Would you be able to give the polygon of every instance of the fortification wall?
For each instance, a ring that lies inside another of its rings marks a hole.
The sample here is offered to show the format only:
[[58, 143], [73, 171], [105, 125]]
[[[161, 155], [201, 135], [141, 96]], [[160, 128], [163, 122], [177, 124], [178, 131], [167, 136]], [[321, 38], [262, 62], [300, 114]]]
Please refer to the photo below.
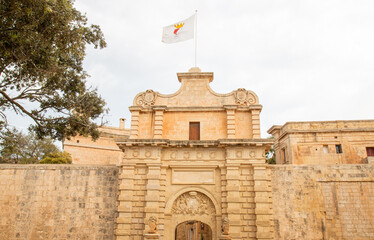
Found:
[[114, 239], [115, 222], [117, 215], [118, 168], [114, 166], [87, 166], [65, 165], [0, 165], [0, 239]]
[[[113, 166], [43, 165], [0, 165], [0, 239], [114, 239], [114, 232], [116, 219], [130, 221], [130, 219], [118, 218], [117, 207], [119, 167]], [[267, 166], [266, 171], [269, 175], [269, 184], [274, 224], [274, 239], [374, 239], [374, 165], [365, 165], [299, 165]], [[244, 220], [248, 220], [248, 226], [240, 230], [243, 237], [255, 237], [251, 232], [265, 227], [272, 228], [272, 224], [264, 226], [269, 223], [260, 219], [248, 219], [246, 214]], [[260, 195], [253, 196], [252, 184], [243, 195], [254, 199], [248, 208], [262, 198], [267, 201], [268, 197]], [[248, 178], [252, 178], [260, 175], [250, 171]], [[264, 185], [255, 185], [254, 189], [261, 190]], [[137, 177], [139, 182], [142, 177], [139, 173]], [[144, 214], [138, 213], [141, 217], [144, 221]], [[134, 183], [133, 188], [141, 189]], [[240, 206], [245, 210], [246, 204]]]
[[271, 166], [273, 211], [275, 234], [275, 239], [374, 239], [374, 165], [299, 165], [297, 166], [293, 165], [280, 166]]

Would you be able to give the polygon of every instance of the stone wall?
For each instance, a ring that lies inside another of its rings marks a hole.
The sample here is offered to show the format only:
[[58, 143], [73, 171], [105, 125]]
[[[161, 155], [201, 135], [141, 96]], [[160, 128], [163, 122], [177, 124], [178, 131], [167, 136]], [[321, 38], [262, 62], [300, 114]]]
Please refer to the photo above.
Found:
[[0, 165], [0, 239], [113, 239], [117, 211], [118, 168], [114, 166], [96, 166], [52, 165]]
[[374, 239], [374, 165], [304, 165], [294, 166], [289, 165], [287, 166], [275, 166], [271, 167], [273, 208], [275, 229], [275, 239]]
[[[0, 165], [0, 239], [114, 239], [115, 223], [117, 223], [117, 239], [141, 239], [147, 228], [145, 220], [152, 216], [157, 216], [159, 221], [159, 233], [162, 237], [171, 223], [166, 224], [167, 200], [185, 194], [196, 194], [204, 199], [208, 194], [210, 199], [218, 198], [216, 203], [204, 202], [215, 205], [218, 215], [228, 216], [231, 223], [230, 231], [233, 239], [374, 239], [374, 165], [285, 165], [281, 166], [247, 165], [240, 166], [232, 163], [223, 168], [215, 168], [217, 179], [221, 184], [203, 187], [197, 186], [170, 185], [169, 180], [173, 178], [172, 169], [153, 163], [151, 158], [148, 163], [142, 165], [130, 164], [122, 166], [121, 174], [117, 166], [35, 165]], [[200, 219], [214, 227], [208, 219]], [[155, 156], [160, 157], [156, 152], [161, 150], [155, 147]], [[216, 220], [218, 226], [221, 220], [219, 216]], [[173, 188], [177, 194], [170, 195]], [[118, 186], [122, 191], [118, 196]], [[121, 203], [117, 209], [117, 199]], [[211, 197], [208, 192], [215, 193]], [[173, 219], [169, 212], [168, 218]]]

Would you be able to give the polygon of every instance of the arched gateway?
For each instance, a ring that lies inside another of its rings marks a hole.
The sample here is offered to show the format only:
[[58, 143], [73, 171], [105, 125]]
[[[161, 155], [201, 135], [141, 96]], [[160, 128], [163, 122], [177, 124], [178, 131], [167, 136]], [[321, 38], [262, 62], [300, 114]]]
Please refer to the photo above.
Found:
[[[165, 211], [165, 235], [166, 239], [171, 239], [186, 240], [181, 236], [189, 236], [188, 240], [194, 240], [199, 235], [201, 240], [201, 236], [216, 239], [216, 237], [219, 233], [220, 229], [216, 224], [220, 222], [221, 212], [216, 210], [221, 208], [218, 208], [218, 204], [214, 197], [207, 191], [201, 188], [195, 188], [189, 188], [183, 189], [177, 193], [167, 203]], [[187, 231], [183, 235], [183, 227]]]
[[200, 221], [188, 221], [181, 223], [176, 227], [175, 232], [175, 240], [211, 240], [213, 239], [212, 235], [212, 231], [209, 225], [204, 223]]
[[130, 135], [128, 139], [116, 139], [116, 143], [123, 152], [121, 164], [116, 235], [116, 240], [142, 240], [147, 239], [174, 240], [188, 236], [190, 240], [228, 239], [272, 239], [270, 190], [265, 164], [265, 151], [271, 147], [272, 140], [260, 139], [260, 125], [259, 116], [262, 108], [255, 93], [241, 88], [226, 94], [215, 93], [209, 85], [213, 78], [213, 73], [202, 72], [197, 68], [193, 68], [187, 73], [178, 73], [178, 79], [181, 83], [181, 88], [174, 94], [166, 95], [150, 90], [137, 94], [130, 109], [132, 115]]

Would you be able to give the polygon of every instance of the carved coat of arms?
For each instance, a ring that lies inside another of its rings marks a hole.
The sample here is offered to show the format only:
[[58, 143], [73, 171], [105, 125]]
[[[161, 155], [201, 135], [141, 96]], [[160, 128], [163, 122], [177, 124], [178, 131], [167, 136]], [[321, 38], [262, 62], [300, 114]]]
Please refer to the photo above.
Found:
[[154, 105], [155, 101], [157, 97], [157, 93], [152, 90], [146, 90], [146, 91], [142, 93], [138, 96], [136, 100], [136, 104], [139, 106], [150, 106]]
[[215, 208], [213, 204], [209, 198], [205, 195], [198, 192], [192, 191], [191, 192], [185, 193], [178, 197], [174, 203], [172, 209], [172, 213], [174, 214], [191, 215], [206, 215], [204, 214], [210, 215], [215, 213]]
[[238, 104], [243, 105], [247, 105], [254, 104], [256, 101], [254, 96], [250, 92], [243, 88], [239, 88], [238, 90], [234, 92], [235, 99]]

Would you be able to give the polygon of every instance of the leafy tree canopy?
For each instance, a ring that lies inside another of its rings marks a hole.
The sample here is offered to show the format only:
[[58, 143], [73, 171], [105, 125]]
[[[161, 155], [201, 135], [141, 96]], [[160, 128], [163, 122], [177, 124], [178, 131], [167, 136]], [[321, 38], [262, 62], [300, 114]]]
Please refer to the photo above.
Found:
[[65, 152], [52, 152], [46, 155], [40, 163], [43, 164], [70, 164], [72, 163], [72, 159], [71, 155], [67, 152], [63, 151]]
[[0, 122], [3, 126], [7, 124], [6, 111], [12, 111], [32, 119], [34, 124], [30, 128], [40, 137], [50, 136], [59, 140], [80, 134], [85, 136], [90, 135], [94, 138], [98, 137], [97, 125], [92, 121], [101, 117], [106, 110], [104, 100], [92, 89], [86, 87], [85, 79], [87, 75], [83, 69], [82, 64], [85, 54], [85, 48], [87, 44], [102, 48], [107, 46], [99, 26], [95, 25], [88, 26], [86, 17], [74, 8], [72, 0], [0, 0], [0, 118]]
[[47, 137], [43, 139], [39, 139], [34, 132], [29, 132], [28, 134], [24, 134], [13, 127], [12, 129], [8, 129], [0, 134], [0, 163], [21, 163], [26, 164], [37, 163], [41, 160], [47, 155], [51, 153], [56, 153], [61, 152], [54, 144], [52, 139]]

